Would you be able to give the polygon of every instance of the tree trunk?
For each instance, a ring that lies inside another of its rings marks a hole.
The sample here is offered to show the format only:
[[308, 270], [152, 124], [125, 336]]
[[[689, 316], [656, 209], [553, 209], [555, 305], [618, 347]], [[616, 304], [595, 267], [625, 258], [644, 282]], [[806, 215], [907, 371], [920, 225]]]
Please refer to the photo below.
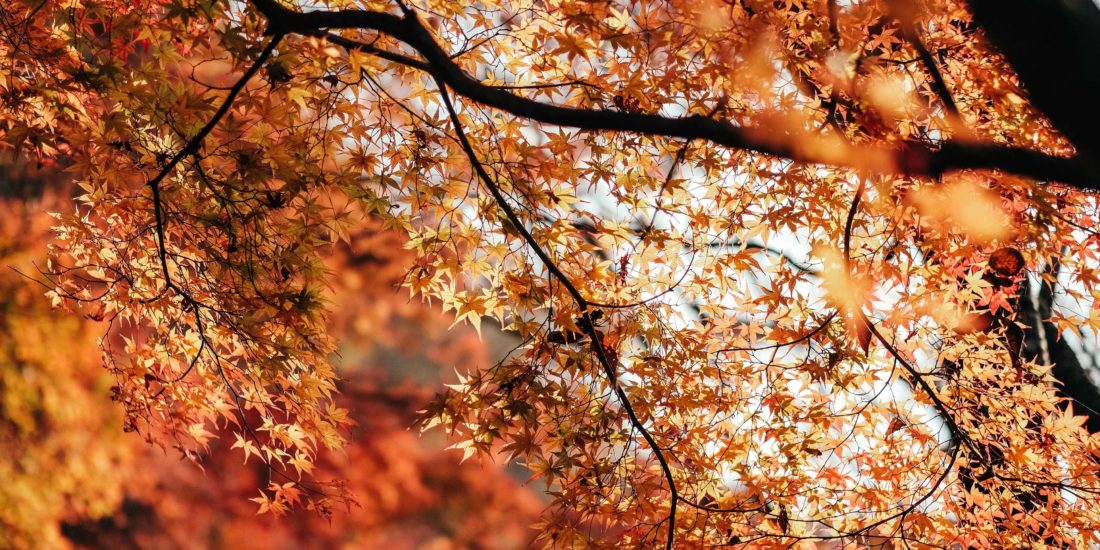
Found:
[[[1064, 338], [1060, 337], [1054, 324], [1046, 321], [1051, 315], [1053, 299], [1052, 285], [1042, 280], [1029, 282], [1019, 298], [1017, 320], [1028, 325], [1024, 332], [1021, 354], [1023, 358], [1047, 366], [1053, 366], [1052, 373], [1058, 382], [1057, 390], [1060, 395], [1071, 402], [1075, 413], [1088, 417], [1086, 427], [1090, 433], [1100, 432], [1100, 392], [1090, 379], [1074, 351]], [[1040, 285], [1033, 297], [1033, 288], [1036, 284]]]

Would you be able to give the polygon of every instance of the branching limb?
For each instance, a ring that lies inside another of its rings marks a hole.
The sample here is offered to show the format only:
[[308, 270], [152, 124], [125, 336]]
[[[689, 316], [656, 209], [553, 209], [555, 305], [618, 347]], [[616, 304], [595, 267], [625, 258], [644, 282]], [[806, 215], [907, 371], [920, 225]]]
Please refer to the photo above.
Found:
[[582, 325], [589, 338], [594, 353], [633, 427], [640, 433], [658, 461], [670, 491], [670, 509], [667, 517], [668, 531], [665, 548], [671, 550], [674, 543], [678, 497], [677, 485], [667, 458], [658, 443], [637, 415], [628, 397], [618, 381], [615, 365], [611, 363], [591, 313], [590, 303], [556, 264], [528, 230], [506, 199], [496, 183], [482, 165], [465, 134], [460, 120], [448, 93], [446, 84], [441, 77], [435, 76], [443, 103], [454, 126], [456, 135], [475, 172], [511, 224], [516, 228], [527, 245], [545, 265], [553, 278], [557, 279], [572, 298], [585, 321]]
[[541, 123], [594, 131], [615, 131], [693, 140], [700, 139], [731, 148], [749, 150], [806, 163], [823, 164], [876, 173], [888, 173], [937, 178], [947, 171], [969, 169], [998, 170], [1038, 180], [1058, 181], [1085, 190], [1100, 191], [1100, 185], [1088, 163], [1078, 158], [1059, 157], [1026, 148], [948, 140], [937, 149], [919, 142], [908, 142], [899, 147], [841, 145], [811, 134], [791, 134], [767, 127], [744, 127], [698, 115], [680, 117], [602, 109], [573, 108], [539, 101], [518, 95], [507, 89], [486, 85], [465, 72], [437, 42], [428, 28], [410, 11], [401, 16], [390, 13], [351, 9], [347, 10], [296, 12], [272, 0], [252, 0], [252, 4], [267, 18], [274, 32], [314, 35], [321, 29], [346, 29], [373, 30], [401, 41], [416, 51], [430, 68], [433, 77], [445, 83], [457, 94], [484, 105]]

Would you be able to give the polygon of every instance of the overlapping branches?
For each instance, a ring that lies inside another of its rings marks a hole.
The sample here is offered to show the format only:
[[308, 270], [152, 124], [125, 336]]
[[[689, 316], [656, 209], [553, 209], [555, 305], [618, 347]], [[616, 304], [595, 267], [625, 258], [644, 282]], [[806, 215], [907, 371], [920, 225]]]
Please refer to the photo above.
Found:
[[[986, 246], [958, 228], [930, 226], [908, 207], [907, 196], [933, 179], [955, 170], [986, 169], [1094, 191], [1091, 162], [962, 137], [960, 105], [973, 122], [1001, 99], [1003, 67], [991, 72], [994, 82], [969, 83], [957, 64], [984, 62], [982, 55], [944, 55], [945, 34], [920, 27], [900, 2], [849, 10], [828, 2], [828, 20], [804, 26], [805, 5], [738, 11], [743, 28], [775, 27], [783, 51], [765, 76], [725, 87], [730, 99], [704, 86], [662, 87], [697, 67], [731, 69], [719, 58], [653, 67], [609, 62], [609, 82], [638, 75], [664, 97], [648, 103], [627, 85], [602, 109], [611, 91], [564, 76], [566, 59], [545, 84], [497, 86], [464, 59], [487, 49], [506, 61], [481, 64], [490, 73], [526, 65], [527, 37], [523, 16], [503, 15], [518, 26], [510, 38], [495, 23], [501, 13], [475, 6], [443, 25], [465, 36], [467, 21], [479, 27], [456, 54], [423, 11], [295, 11], [283, 0], [251, 0], [260, 15], [227, 25], [234, 58], [252, 61], [240, 81], [196, 95], [201, 114], [164, 146], [154, 149], [156, 173], [147, 181], [147, 158], [132, 173], [148, 184], [124, 209], [137, 223], [111, 231], [143, 239], [140, 290], [117, 300], [151, 318], [166, 314], [179, 320], [160, 326], [165, 342], [198, 335], [197, 346], [156, 367], [159, 382], [135, 370], [137, 389], [204, 373], [209, 388], [234, 394], [254, 382], [275, 399], [297, 399], [286, 387], [316, 368], [312, 336], [325, 337], [304, 297], [322, 277], [303, 258], [340, 231], [320, 236], [330, 221], [300, 194], [339, 190], [407, 230], [420, 255], [406, 285], [474, 322], [491, 317], [528, 338], [520, 361], [472, 375], [424, 416], [451, 426], [471, 454], [500, 444], [561, 490], [559, 506], [614, 514], [635, 498], [629, 517], [643, 545], [667, 527], [666, 547], [722, 538], [721, 532], [780, 540], [846, 538], [905, 527], [933, 495], [953, 494], [950, 476], [1008, 439], [1040, 440], [1037, 422], [1015, 431], [998, 422], [988, 434], [980, 424], [993, 416], [978, 398], [940, 388], [941, 381], [980, 388], [1001, 361], [994, 328], [957, 345], [985, 355], [961, 373], [916, 365], [955, 341], [950, 320], [924, 305], [925, 297], [965, 311], [987, 305], [975, 296]], [[839, 461], [902, 460], [901, 471], [871, 468], [892, 490], [888, 503], [835, 501], [873, 486], [844, 463], [807, 498], [798, 486], [829, 465], [834, 453]], [[1015, 100], [1009, 115], [1025, 115], [1022, 130], [1006, 119], [977, 129], [1006, 143], [1045, 143], [1053, 151], [1067, 147]], [[1030, 418], [1044, 417], [1055, 401], [1040, 383], [1027, 379], [1028, 397], [1011, 384], [995, 386], [1004, 403], [1034, 398]], [[1020, 205], [1037, 195], [1069, 194], [1065, 187], [1025, 186], [1005, 177], [991, 194]], [[1059, 479], [1023, 462], [1005, 466], [990, 483], [1017, 488], [1029, 475], [1053, 488]], [[844, 249], [820, 268], [774, 244], [778, 232], [826, 255]], [[903, 411], [879, 398], [900, 379], [907, 381], [918, 410]], [[288, 358], [263, 359], [270, 333], [285, 333], [295, 345]], [[235, 365], [223, 371], [215, 334], [243, 341]], [[601, 193], [606, 182], [616, 213], [589, 211], [581, 187]], [[1011, 211], [1025, 229], [1046, 235], [1050, 226], [1025, 205]], [[875, 98], [877, 84], [896, 85], [905, 107], [892, 112]], [[898, 294], [899, 312], [864, 313], [879, 291]], [[658, 15], [695, 32], [690, 2]], [[240, 92], [265, 63], [271, 88], [254, 96]], [[304, 56], [274, 47], [286, 35], [299, 35]], [[534, 139], [519, 132], [549, 127], [582, 129]], [[904, 451], [894, 446], [895, 423], [912, 428]], [[934, 417], [951, 428], [953, 448], [942, 446]], [[265, 24], [270, 40], [258, 60], [253, 45]], [[258, 254], [246, 232], [271, 230]], [[850, 196], [854, 172], [875, 186]], [[764, 42], [753, 35], [734, 48], [740, 55]], [[277, 220], [314, 211], [302, 224], [278, 225]], [[865, 413], [863, 428], [871, 443], [850, 440]], [[259, 121], [253, 134], [239, 133], [238, 120]], [[535, 435], [546, 418], [560, 434]], [[99, 150], [134, 152], [112, 140]], [[691, 47], [708, 48], [720, 42], [704, 36]], [[236, 421], [227, 396], [221, 418]], [[1023, 235], [1010, 235], [1011, 244], [1023, 249]], [[298, 127], [292, 139], [269, 138]], [[622, 486], [603, 491], [607, 476]], [[847, 54], [843, 69], [827, 63]]]
[[561, 106], [529, 99], [506, 89], [485, 84], [467, 74], [439, 44], [415, 13], [410, 11], [401, 16], [389, 13], [360, 10], [322, 10], [299, 12], [285, 7], [274, 0], [252, 0], [269, 22], [271, 31], [315, 35], [324, 30], [354, 29], [375, 31], [399, 40], [422, 57], [414, 61], [400, 54], [386, 53], [386, 59], [430, 71], [461, 96], [517, 116], [552, 125], [590, 130], [629, 132], [694, 140], [698, 139], [733, 148], [754, 151], [807, 163], [824, 164], [864, 171], [936, 178], [949, 171], [971, 169], [997, 170], [1038, 180], [1056, 181], [1093, 192], [1100, 187], [1088, 164], [1080, 159], [1060, 157], [1025, 148], [948, 139], [935, 148], [919, 142], [908, 142], [899, 147], [889, 148], [869, 145], [837, 147], [835, 140], [828, 143], [813, 135], [790, 135], [775, 128], [761, 127], [740, 127], [728, 122], [700, 116], [676, 117], [602, 109], [584, 109]]
[[[890, 145], [855, 143], [831, 136], [795, 133], [786, 129], [758, 125], [742, 126], [707, 116], [674, 117], [628, 109], [618, 110], [569, 107], [527, 98], [512, 89], [485, 84], [464, 70], [411, 9], [400, 14], [359, 10], [311, 11], [297, 12], [273, 0], [252, 0], [252, 4], [267, 18], [270, 32], [323, 37], [342, 47], [358, 50], [427, 73], [436, 81], [457, 136], [479, 180], [548, 271], [567, 289], [582, 317], [596, 357], [634, 426], [656, 455], [672, 494], [667, 546], [673, 545], [677, 501], [691, 502], [678, 497], [676, 481], [660, 446], [635, 414], [626, 395], [616, 381], [615, 365], [609, 360], [589, 315], [589, 307], [600, 305], [584, 297], [526, 229], [480, 161], [466, 137], [447, 90], [471, 101], [524, 119], [554, 126], [704, 141], [729, 148], [751, 151], [804, 163], [850, 169], [869, 174], [887, 174], [933, 178], [958, 170], [993, 170], [1037, 180], [1059, 182], [1088, 192], [1100, 189], [1091, 164], [1079, 157], [1061, 157], [1026, 148], [948, 138], [937, 141], [906, 140]], [[855, 313], [877, 341], [890, 350], [910, 375], [910, 380], [925, 393], [960, 444], [973, 448], [968, 435], [959, 428], [950, 410], [929, 382], [902, 356], [862, 311]], [[931, 87], [948, 115], [958, 117], [958, 108], [936, 61], [905, 14], [894, 14], [902, 37], [915, 51], [932, 80]], [[393, 52], [330, 32], [341, 30], [372, 31], [395, 39], [408, 48], [408, 52]], [[793, 71], [797, 83], [835, 110], [841, 98], [825, 93], [799, 71]], [[946, 480], [959, 448], [951, 452], [951, 463], [930, 492], [914, 502], [901, 516], [916, 508]], [[853, 218], [861, 197], [857, 192], [845, 229], [845, 253], [847, 258]], [[836, 35], [835, 7], [832, 3], [830, 30]], [[836, 130], [842, 132], [834, 117], [829, 118]], [[812, 337], [820, 328], [791, 343]]]

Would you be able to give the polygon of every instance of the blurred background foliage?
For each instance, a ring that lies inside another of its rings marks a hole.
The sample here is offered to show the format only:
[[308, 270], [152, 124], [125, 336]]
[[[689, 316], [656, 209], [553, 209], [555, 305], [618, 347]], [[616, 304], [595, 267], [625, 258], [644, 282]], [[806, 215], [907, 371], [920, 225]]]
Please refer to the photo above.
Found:
[[91, 312], [83, 319], [52, 310], [37, 276], [51, 235], [52, 213], [71, 205], [71, 190], [59, 167], [34, 167], [11, 158], [0, 160], [0, 468], [0, 548], [134, 548], [157, 549], [218, 548], [353, 548], [502, 549], [527, 547], [535, 534], [530, 528], [544, 504], [536, 492], [523, 486], [526, 473], [505, 468], [503, 461], [459, 462], [460, 452], [446, 449], [445, 435], [437, 431], [422, 437], [409, 427], [434, 390], [457, 376], [508, 352], [510, 338], [487, 327], [482, 338], [466, 325], [449, 330], [454, 319], [425, 304], [411, 300], [396, 288], [411, 259], [398, 236], [365, 219], [348, 245], [331, 251], [329, 262], [337, 277], [328, 298], [334, 305], [331, 326], [340, 343], [341, 405], [349, 409], [355, 422], [346, 451], [329, 454], [319, 466], [318, 476], [346, 479], [359, 505], [336, 513], [330, 521], [302, 509], [284, 517], [257, 515], [255, 503], [246, 500], [268, 481], [262, 463], [245, 464], [229, 449], [232, 437], [219, 438], [205, 456], [183, 461], [177, 453], [149, 446], [133, 433], [124, 433], [122, 409], [110, 400], [111, 377], [100, 365], [105, 322]]

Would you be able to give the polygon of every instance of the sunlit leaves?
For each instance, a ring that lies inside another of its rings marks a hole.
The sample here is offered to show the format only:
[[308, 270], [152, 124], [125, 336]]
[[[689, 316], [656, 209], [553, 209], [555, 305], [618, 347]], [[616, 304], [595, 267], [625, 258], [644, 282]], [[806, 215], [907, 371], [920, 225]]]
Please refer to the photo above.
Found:
[[[340, 446], [347, 415], [332, 404], [335, 382], [328, 355], [336, 349], [324, 327], [328, 273], [319, 258], [365, 216], [406, 234], [414, 257], [403, 286], [481, 332], [489, 319], [521, 338], [511, 354], [453, 384], [426, 408], [422, 424], [447, 429], [464, 459], [501, 452], [531, 469], [557, 505], [541, 528], [552, 544], [704, 546], [744, 541], [783, 547], [814, 536], [852, 543], [901, 537], [920, 545], [1026, 546], [1037, 540], [1087, 540], [1096, 526], [1097, 464], [1071, 460], [1090, 451], [1079, 422], [1060, 413], [1047, 367], [1020, 359], [1019, 325], [1044, 321], [1013, 318], [1022, 272], [1058, 264], [1078, 286], [1097, 282], [1097, 240], [1080, 238], [1096, 221], [1095, 198], [984, 171], [951, 172], [935, 181], [905, 174], [939, 174], [921, 153], [950, 139], [1026, 144], [1059, 154], [1066, 146], [1026, 104], [1010, 73], [976, 39], [962, 4], [934, 1], [911, 13], [889, 3], [563, 2], [468, 5], [450, 2], [414, 3], [398, 25], [399, 5], [341, 2], [310, 4], [311, 11], [357, 6], [396, 26], [280, 35], [253, 5], [207, 5], [199, 15], [172, 1], [126, 21], [108, 40], [96, 31], [112, 1], [91, 2], [83, 28], [52, 7], [35, 16], [36, 40], [54, 49], [41, 62], [78, 77], [58, 79], [25, 54], [16, 83], [28, 99], [8, 111], [4, 141], [54, 159], [63, 148], [84, 191], [78, 212], [59, 221], [55, 297], [64, 304], [95, 303], [126, 339], [106, 356], [128, 415], [149, 439], [192, 453], [209, 445], [211, 426], [232, 425], [245, 460], [261, 460], [276, 477], [255, 502], [276, 514], [315, 497], [306, 479], [319, 452]], [[600, 116], [710, 117], [729, 124], [763, 153], [645, 133], [586, 131], [534, 122], [528, 99], [594, 111]], [[119, 42], [126, 59], [96, 53], [78, 64], [74, 37]], [[232, 94], [242, 91], [202, 144], [191, 140]], [[276, 39], [281, 41], [261, 71], [256, 56]], [[155, 181], [170, 159], [190, 144], [189, 153]], [[799, 164], [785, 158], [812, 157], [831, 165]], [[453, 84], [445, 103], [435, 76]], [[1065, 330], [1074, 326], [1063, 313], [1050, 312]], [[249, 69], [257, 76], [232, 88]]]
[[1012, 230], [1009, 218], [1002, 207], [999, 198], [991, 191], [981, 186], [971, 179], [964, 177], [951, 179], [940, 186], [924, 187], [914, 190], [908, 198], [916, 207], [921, 217], [927, 218], [930, 229], [941, 232], [955, 230], [978, 242], [983, 243], [1006, 238]]

